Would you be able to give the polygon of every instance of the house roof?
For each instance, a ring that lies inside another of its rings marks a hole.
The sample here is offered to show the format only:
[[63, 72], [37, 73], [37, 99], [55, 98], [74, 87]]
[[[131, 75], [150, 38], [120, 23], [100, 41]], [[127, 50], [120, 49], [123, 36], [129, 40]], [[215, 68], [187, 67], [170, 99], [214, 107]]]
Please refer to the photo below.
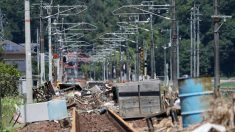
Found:
[[20, 45], [8, 40], [3, 40], [5, 41], [0, 42], [1, 47], [2, 45], [3, 51], [3, 52], [8, 53], [25, 53], [25, 49], [24, 46]]

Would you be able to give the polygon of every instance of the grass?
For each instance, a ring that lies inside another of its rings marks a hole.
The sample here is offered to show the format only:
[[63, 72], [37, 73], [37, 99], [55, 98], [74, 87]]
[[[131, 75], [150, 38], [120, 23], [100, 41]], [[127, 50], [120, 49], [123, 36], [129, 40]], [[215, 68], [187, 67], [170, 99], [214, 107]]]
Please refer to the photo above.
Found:
[[22, 103], [22, 99], [18, 97], [6, 97], [2, 99], [2, 124], [4, 131], [14, 131], [12, 125], [13, 127], [13, 123], [14, 122], [10, 123], [11, 118], [12, 118], [14, 113], [16, 112], [15, 105], [21, 105]]
[[222, 88], [235, 88], [235, 82], [226, 82], [224, 83], [223, 83], [219, 86]]

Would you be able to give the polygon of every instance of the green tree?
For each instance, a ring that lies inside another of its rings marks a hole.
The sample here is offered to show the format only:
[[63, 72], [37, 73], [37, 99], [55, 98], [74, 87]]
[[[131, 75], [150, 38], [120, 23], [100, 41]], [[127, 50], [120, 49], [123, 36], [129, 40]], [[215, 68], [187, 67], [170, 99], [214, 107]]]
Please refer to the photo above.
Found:
[[10, 65], [5, 64], [2, 62], [0, 62], [0, 86], [1, 90], [0, 95], [1, 97], [12, 96], [13, 96], [17, 95], [18, 91], [17, 89], [19, 77], [20, 77], [20, 72], [12, 66]]

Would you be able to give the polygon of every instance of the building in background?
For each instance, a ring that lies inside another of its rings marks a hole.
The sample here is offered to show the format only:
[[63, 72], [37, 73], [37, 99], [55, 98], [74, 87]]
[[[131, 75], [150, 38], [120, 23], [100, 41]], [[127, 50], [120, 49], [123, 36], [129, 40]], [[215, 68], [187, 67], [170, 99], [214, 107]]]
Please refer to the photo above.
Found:
[[7, 64], [11, 65], [16, 66], [17, 69], [24, 75], [26, 70], [25, 59], [25, 50], [24, 46], [20, 45], [8, 40], [4, 40], [3, 42], [0, 42], [0, 45], [2, 49], [1, 54], [1, 59]]
[[[0, 42], [0, 46], [2, 51], [1, 52], [1, 60], [2, 60], [7, 64], [15, 66], [22, 74], [23, 75], [25, 75], [26, 70], [25, 53], [25, 49], [24, 44], [18, 44], [8, 40], [3, 40], [5, 41]], [[36, 53], [37, 55], [37, 51], [36, 48], [38, 44], [34, 43], [32, 43], [32, 56], [33, 60], [37, 61]]]

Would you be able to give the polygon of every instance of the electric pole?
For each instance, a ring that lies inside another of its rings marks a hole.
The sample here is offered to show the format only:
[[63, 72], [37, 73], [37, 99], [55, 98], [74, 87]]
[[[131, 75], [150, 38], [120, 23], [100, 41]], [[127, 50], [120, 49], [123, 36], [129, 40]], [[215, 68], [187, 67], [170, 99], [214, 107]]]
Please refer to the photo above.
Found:
[[172, 55], [172, 71], [173, 87], [175, 91], [178, 87], [177, 72], [177, 35], [176, 20], [176, 5], [175, 0], [172, 0], [172, 45], [171, 49]]
[[4, 39], [4, 34], [3, 21], [3, 15], [1, 9], [0, 10], [0, 41], [3, 41]]
[[197, 57], [196, 56], [197, 60], [196, 59], [197, 63], [197, 69], [196, 76], [199, 77], [200, 75], [200, 19], [199, 14], [200, 16], [199, 5], [197, 8], [197, 46], [196, 47], [197, 51], [196, 49]]
[[153, 19], [152, 21], [153, 17], [151, 13], [150, 16], [150, 22], [151, 36], [151, 79], [154, 79], [155, 73], [155, 49], [154, 40], [153, 25]]
[[136, 57], [135, 64], [136, 62], [135, 69], [135, 81], [139, 81], [139, 42], [138, 41], [139, 37], [138, 39], [139, 35], [138, 24], [137, 26], [136, 40]]
[[126, 79], [128, 83], [129, 81], [129, 75], [130, 77], [129, 70], [130, 72], [129, 63], [129, 49], [128, 51], [129, 47], [128, 43], [129, 42], [125, 41], [126, 45]]
[[122, 63], [123, 65], [122, 60], [122, 55], [121, 48], [122, 46], [120, 42], [120, 59], [119, 57], [120, 61], [120, 84], [122, 81], [122, 66], [123, 68]]
[[51, 16], [50, 15], [52, 14], [51, 9], [51, 7], [47, 7], [49, 8], [48, 11], [48, 16], [49, 14], [48, 21], [48, 41], [49, 55], [49, 81], [53, 82], [51, 81], [53, 81], [52, 74], [52, 46], [51, 31]]
[[31, 36], [30, 21], [31, 21], [30, 18], [30, 4], [29, 0], [25, 0], [25, 47], [26, 63], [26, 83], [27, 91], [26, 95], [27, 100], [26, 100], [28, 104], [31, 103], [33, 103], [32, 85], [32, 70], [31, 53]]
[[[177, 43], [176, 41], [177, 45], [177, 78], [181, 77], [180, 76], [180, 68], [179, 67], [180, 63], [179, 50], [180, 46], [179, 45], [179, 37], [177, 37]], [[179, 36], [179, 25], [177, 21], [177, 36]]]
[[[214, 20], [214, 63], [215, 61], [214, 65], [215, 69], [214, 67], [214, 86], [216, 96], [218, 91], [219, 91], [220, 85], [220, 67], [219, 62], [220, 64], [219, 48], [219, 33], [217, 29], [219, 28], [219, 20], [221, 20], [217, 17], [215, 17]], [[218, 0], [214, 0], [213, 4], [214, 6], [214, 16], [218, 16]]]
[[[218, 5], [218, 0], [214, 0], [213, 3], [214, 11], [214, 15], [212, 16], [214, 24], [214, 68], [215, 66], [214, 71], [214, 91], [216, 96], [219, 96], [219, 93], [218, 93], [220, 86], [220, 67], [219, 63], [220, 65], [219, 43], [219, 30], [224, 23], [226, 22], [226, 18], [232, 18], [232, 16], [220, 15], [219, 16]], [[220, 25], [220, 19], [223, 18], [223, 21]]]
[[2, 93], [1, 89], [2, 89], [0, 86], [0, 131], [2, 128], [2, 108], [1, 97], [2, 99], [1, 95], [2, 96], [1, 92]]
[[193, 12], [193, 77], [196, 77], [196, 18], [195, 20], [196, 16], [196, 8], [195, 3], [194, 1]]
[[190, 38], [191, 42], [190, 49], [190, 76], [193, 77], [193, 11], [191, 8], [190, 17]]
[[[40, 53], [39, 49], [40, 51], [39, 47], [40, 49], [39, 45], [40, 47], [39, 42], [40, 44], [39, 39], [39, 30], [37, 27], [37, 34], [36, 32], [37, 38], [37, 75], [39, 75], [40, 67], [40, 60], [39, 51]], [[39, 77], [38, 79], [37, 88], [40, 84], [41, 79]]]
[[44, 46], [44, 40], [43, 25], [43, 8], [42, 10], [43, 4], [42, 6], [43, 2], [42, 0], [40, 2], [40, 65], [41, 63], [40, 68], [41, 85], [42, 84], [43, 84], [45, 80], [45, 61]]

